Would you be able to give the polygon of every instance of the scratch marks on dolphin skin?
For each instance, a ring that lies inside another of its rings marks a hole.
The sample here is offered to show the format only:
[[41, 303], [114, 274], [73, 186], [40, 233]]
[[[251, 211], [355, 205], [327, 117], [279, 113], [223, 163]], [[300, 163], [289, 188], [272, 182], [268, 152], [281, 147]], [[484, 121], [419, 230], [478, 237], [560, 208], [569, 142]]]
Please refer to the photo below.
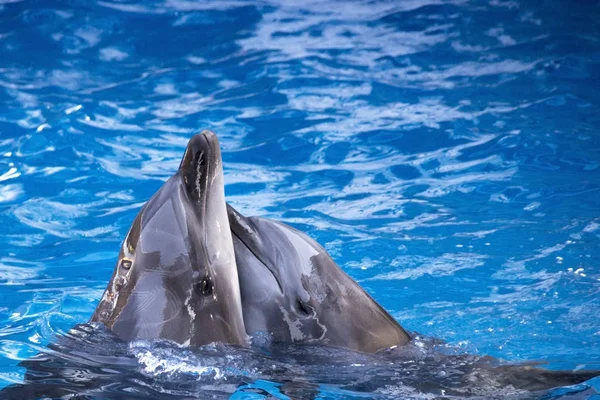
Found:
[[213, 185], [215, 180], [219, 175], [219, 172], [218, 172], [221, 166], [220, 167], [220, 163], [217, 163], [216, 168], [215, 166], [215, 171], [212, 177], [211, 181], [211, 185]]
[[101, 321], [110, 328], [122, 310], [122, 307], [116, 315], [114, 315], [118, 302], [120, 293], [128, 283], [133, 269], [133, 265], [135, 257], [135, 248], [131, 245], [130, 236], [132, 230], [130, 230], [122, 244], [121, 255], [117, 261], [118, 265], [108, 288], [104, 293], [100, 303], [102, 304], [102, 310], [99, 315]]
[[315, 309], [313, 307], [312, 311], [313, 311], [311, 316], [309, 317], [314, 320], [317, 325], [322, 328], [323, 332], [320, 337], [313, 339], [320, 340], [324, 340], [325, 336], [326, 335], [328, 330], [326, 326], [321, 323], [320, 322]]
[[[190, 317], [190, 338], [193, 337], [194, 333], [195, 325], [196, 314], [193, 308], [193, 306], [191, 302], [193, 295], [193, 288], [190, 287], [190, 289], [188, 289], [188, 295], [186, 298], [184, 303], [187, 309], [188, 313]], [[189, 338], [188, 340], [188, 346], [189, 344]]]
[[314, 308], [310, 307], [312, 314], [307, 318], [314, 321], [322, 330], [322, 334], [318, 337], [308, 337], [302, 332], [303, 322], [298, 318], [293, 321], [291, 317], [289, 312], [284, 307], [280, 305], [279, 308], [283, 315], [283, 319], [287, 325], [290, 333], [291, 340], [294, 341], [317, 340], [324, 340], [326, 334], [328, 330], [326, 326], [321, 323]]
[[204, 153], [205, 152], [201, 152], [199, 156], [199, 159], [196, 165], [197, 174], [195, 183], [196, 185], [196, 189], [199, 199], [201, 195], [201, 186], [200, 182], [202, 174], [201, 171], [201, 167], [203, 159]]
[[300, 320], [292, 321], [288, 312], [284, 307], [280, 305], [279, 308], [282, 313], [284, 321], [287, 323], [292, 341], [302, 341], [307, 337], [302, 333], [301, 328], [302, 324]]

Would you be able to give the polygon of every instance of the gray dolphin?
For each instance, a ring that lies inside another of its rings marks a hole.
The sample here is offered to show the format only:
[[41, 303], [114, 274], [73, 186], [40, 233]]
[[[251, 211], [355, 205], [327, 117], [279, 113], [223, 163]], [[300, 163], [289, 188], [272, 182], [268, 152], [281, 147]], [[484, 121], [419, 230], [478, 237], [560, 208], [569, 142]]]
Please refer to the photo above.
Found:
[[269, 333], [276, 342], [302, 342], [317, 343], [369, 353], [408, 343], [411, 339], [409, 334], [375, 301], [350, 277], [338, 267], [326, 251], [315, 241], [301, 232], [285, 224], [259, 217], [245, 217], [228, 205], [227, 209], [231, 228], [239, 277], [245, 326], [248, 333], [262, 332]]
[[194, 136], [189, 142], [178, 170], [143, 207], [135, 219], [122, 245], [115, 270], [102, 298], [91, 319], [92, 322], [102, 322], [122, 340], [167, 338], [184, 345], [196, 346], [216, 342], [246, 345], [247, 337], [243, 321], [237, 270], [225, 202], [222, 163], [218, 139], [212, 132], [205, 131]]

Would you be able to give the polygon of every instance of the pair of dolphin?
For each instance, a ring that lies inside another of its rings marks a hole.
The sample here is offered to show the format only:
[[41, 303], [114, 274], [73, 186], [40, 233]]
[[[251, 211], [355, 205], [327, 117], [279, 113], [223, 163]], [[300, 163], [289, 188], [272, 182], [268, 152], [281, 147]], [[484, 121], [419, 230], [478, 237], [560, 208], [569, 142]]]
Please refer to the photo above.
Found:
[[194, 136], [189, 142], [178, 170], [144, 206], [135, 219], [122, 245], [115, 270], [91, 321], [102, 323], [122, 339], [168, 339], [184, 345], [199, 346], [213, 342], [248, 345], [248, 335], [260, 332], [267, 333], [277, 342], [312, 342], [364, 352], [373, 352], [410, 342], [410, 335], [353, 280], [339, 268], [323, 248], [308, 236], [287, 225], [263, 218], [243, 216], [225, 202], [222, 163], [218, 139], [212, 132], [205, 131]]
[[[102, 323], [120, 339], [168, 339], [184, 345], [195, 346], [216, 342], [245, 346], [249, 341], [248, 335], [258, 332], [268, 333], [278, 343], [315, 343], [368, 353], [408, 343], [411, 339], [407, 332], [355, 282], [338, 267], [324, 249], [306, 235], [284, 224], [262, 218], [243, 216], [225, 203], [222, 164], [218, 140], [213, 133], [205, 131], [190, 140], [178, 170], [144, 206], [135, 219], [122, 245], [115, 270], [91, 321]], [[24, 383], [12, 385], [0, 391], [0, 398], [12, 399], [88, 395], [122, 383], [111, 383], [115, 379], [140, 381], [126, 358], [124, 370], [105, 365], [116, 357], [81, 355], [90, 339], [84, 339], [79, 349], [78, 336], [67, 335], [49, 346], [53, 349], [20, 364], [27, 369]], [[551, 371], [524, 365], [495, 365], [491, 362], [469, 362], [469, 356], [432, 357], [433, 365], [423, 364], [434, 371], [438, 361], [445, 372], [448, 365], [456, 365], [455, 372], [448, 376], [435, 374], [442, 389], [473, 383], [476, 390], [496, 385], [535, 391], [579, 383], [599, 375], [600, 371]], [[428, 387], [433, 383], [431, 375], [409, 374], [405, 379]], [[73, 330], [92, 333], [94, 327], [80, 326]], [[395, 380], [399, 372], [387, 371]], [[143, 391], [152, 389], [142, 381]]]

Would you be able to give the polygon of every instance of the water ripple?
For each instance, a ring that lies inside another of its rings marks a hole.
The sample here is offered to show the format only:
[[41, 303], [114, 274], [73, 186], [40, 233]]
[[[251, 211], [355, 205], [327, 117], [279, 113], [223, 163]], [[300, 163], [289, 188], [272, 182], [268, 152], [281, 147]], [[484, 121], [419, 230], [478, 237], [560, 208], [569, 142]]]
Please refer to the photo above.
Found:
[[[431, 0], [349, 2], [233, 1], [207, 3], [179, 0], [43, 3], [0, 0], [0, 222], [4, 252], [0, 260], [0, 284], [4, 301], [0, 309], [1, 379], [16, 380], [16, 360], [33, 354], [58, 333], [88, 319], [112, 271], [118, 246], [140, 207], [176, 169], [189, 136], [202, 129], [212, 129], [220, 136], [228, 200], [243, 213], [277, 218], [307, 232], [330, 251], [335, 260], [407, 328], [442, 338], [467, 350], [514, 360], [546, 359], [556, 368], [571, 368], [600, 355], [598, 322], [593, 319], [600, 287], [598, 267], [600, 164], [598, 73], [600, 48], [597, 3], [547, 4], [543, 2]], [[419, 397], [430, 395], [388, 382], [368, 395]], [[258, 380], [245, 389], [281, 393], [273, 382]]]

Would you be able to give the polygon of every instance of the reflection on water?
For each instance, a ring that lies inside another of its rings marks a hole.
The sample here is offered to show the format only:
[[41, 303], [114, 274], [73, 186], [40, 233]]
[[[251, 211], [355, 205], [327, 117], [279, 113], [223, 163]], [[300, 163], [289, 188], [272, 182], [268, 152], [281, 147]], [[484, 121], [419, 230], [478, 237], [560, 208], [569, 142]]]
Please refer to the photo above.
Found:
[[[111, 273], [119, 244], [139, 208], [176, 169], [188, 138], [200, 129], [212, 129], [219, 135], [224, 157], [227, 199], [242, 212], [280, 219], [308, 232], [330, 251], [334, 259], [410, 330], [443, 339], [465, 351], [513, 360], [546, 360], [554, 368], [573, 368], [598, 361], [600, 325], [593, 316], [600, 305], [599, 234], [600, 98], [597, 91], [600, 70], [599, 7], [594, 3], [552, 4], [546, 2], [413, 0], [400, 2], [234, 1], [208, 3], [178, 0], [76, 2], [0, 1], [0, 219], [4, 252], [0, 258], [0, 295], [1, 377], [7, 382], [19, 381], [24, 371], [16, 363], [39, 352], [55, 335], [88, 320]], [[417, 399], [422, 395], [394, 384], [373, 390]], [[251, 390], [273, 392], [273, 382], [256, 377]], [[326, 387], [331, 396], [354, 397], [337, 386]]]

